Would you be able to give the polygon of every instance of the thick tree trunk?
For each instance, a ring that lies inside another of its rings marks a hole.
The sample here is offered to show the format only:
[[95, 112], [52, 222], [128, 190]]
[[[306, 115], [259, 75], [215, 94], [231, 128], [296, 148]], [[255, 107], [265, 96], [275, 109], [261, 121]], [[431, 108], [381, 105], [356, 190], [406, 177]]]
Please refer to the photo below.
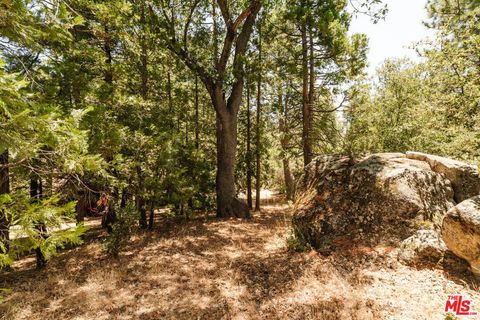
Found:
[[216, 181], [217, 203], [217, 217], [227, 217], [235, 215], [232, 208], [232, 203], [235, 196], [235, 186], [234, 173], [236, 144], [236, 127], [237, 125], [235, 116], [227, 116], [222, 119], [217, 114], [217, 127], [216, 131], [217, 139], [217, 168]]
[[216, 183], [217, 205], [217, 217], [230, 217], [234, 216], [244, 218], [249, 218], [249, 213], [248, 206], [236, 198], [234, 171], [235, 171], [235, 164], [237, 141], [237, 116], [236, 112], [230, 112], [223, 97], [217, 94], [214, 101], [216, 110], [224, 110], [217, 113], [217, 126], [216, 130], [217, 146], [217, 166]]
[[[10, 185], [9, 170], [8, 166], [9, 162], [9, 153], [6, 149], [0, 156], [0, 195], [5, 194], [10, 194]], [[4, 244], [8, 252], [9, 246], [9, 221], [6, 216], [6, 212], [0, 209], [0, 242]]]
[[248, 85], [246, 90], [247, 94], [247, 122], [246, 145], [246, 165], [247, 169], [246, 176], [246, 182], [247, 202], [248, 208], [251, 209], [253, 208], [252, 201], [252, 172], [253, 172], [252, 168], [251, 141], [251, 122], [250, 99], [250, 91]]

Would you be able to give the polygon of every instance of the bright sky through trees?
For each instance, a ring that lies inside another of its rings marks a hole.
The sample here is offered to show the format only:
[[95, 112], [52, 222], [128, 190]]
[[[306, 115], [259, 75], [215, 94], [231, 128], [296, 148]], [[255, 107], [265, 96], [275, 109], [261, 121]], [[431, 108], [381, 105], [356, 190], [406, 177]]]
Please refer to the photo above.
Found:
[[369, 61], [368, 74], [373, 75], [377, 67], [387, 58], [394, 57], [398, 58], [406, 56], [414, 59], [418, 59], [416, 52], [410, 48], [413, 42], [425, 39], [427, 37], [432, 35], [433, 31], [425, 27], [422, 22], [427, 19], [427, 12], [425, 8], [427, 0], [385, 0], [389, 10], [385, 20], [381, 20], [375, 25], [367, 15], [360, 14], [353, 18], [350, 26], [349, 33], [363, 33], [368, 35], [369, 41], [368, 63]]

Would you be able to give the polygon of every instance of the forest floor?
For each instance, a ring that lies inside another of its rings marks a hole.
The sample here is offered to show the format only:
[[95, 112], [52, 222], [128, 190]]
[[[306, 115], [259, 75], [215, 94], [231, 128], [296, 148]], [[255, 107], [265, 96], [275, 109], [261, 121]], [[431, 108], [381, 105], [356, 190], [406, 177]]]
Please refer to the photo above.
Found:
[[480, 297], [478, 283], [449, 271], [435, 268], [417, 269], [397, 263], [395, 247], [372, 247], [350, 244], [326, 257], [315, 252], [297, 253], [287, 250], [286, 239], [289, 234], [291, 207], [278, 201], [270, 201], [249, 221], [236, 219], [220, 220], [210, 217], [202, 217], [190, 221], [166, 220], [152, 232], [145, 232], [132, 238], [131, 243], [118, 259], [109, 258], [103, 251], [101, 242], [97, 239], [88, 240], [84, 245], [62, 252], [51, 260], [47, 269], [35, 271], [33, 257], [28, 257], [16, 263], [15, 270], [0, 274], [0, 287], [13, 288], [13, 293], [7, 296], [0, 308], [0, 319], [264, 319], [445, 319], [445, 303], [448, 295], [459, 293], [472, 300], [474, 310], [480, 312]]

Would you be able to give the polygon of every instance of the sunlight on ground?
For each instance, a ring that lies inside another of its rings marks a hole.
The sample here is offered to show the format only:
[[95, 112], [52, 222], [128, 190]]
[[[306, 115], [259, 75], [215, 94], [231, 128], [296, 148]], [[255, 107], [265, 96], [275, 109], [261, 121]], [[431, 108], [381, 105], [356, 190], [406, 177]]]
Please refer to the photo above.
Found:
[[133, 236], [131, 245], [116, 259], [107, 258], [98, 241], [62, 253], [51, 261], [45, 271], [33, 271], [34, 260], [29, 257], [16, 264], [17, 270], [0, 276], [0, 287], [14, 287], [14, 291], [0, 307], [0, 319], [76, 319], [80, 320], [129, 319], [343, 319], [442, 319], [445, 300], [449, 293], [462, 293], [475, 301], [480, 301], [480, 295], [466, 283], [449, 275], [442, 270], [428, 269], [419, 270], [398, 264], [395, 250], [391, 248], [365, 248], [361, 246], [338, 250], [328, 257], [315, 252], [295, 253], [287, 251], [285, 239], [290, 229], [290, 207], [285, 204], [274, 203], [263, 206], [249, 221], [239, 219], [217, 220], [196, 220], [173, 224], [169, 227]]
[[[262, 201], [274, 199], [273, 198], [276, 196], [278, 196], [278, 192], [267, 189], [261, 189], [260, 194], [260, 198]], [[247, 199], [246, 193], [242, 192], [237, 196], [241, 199]], [[254, 201], [256, 197], [256, 193], [255, 190], [252, 190], [252, 198]]]

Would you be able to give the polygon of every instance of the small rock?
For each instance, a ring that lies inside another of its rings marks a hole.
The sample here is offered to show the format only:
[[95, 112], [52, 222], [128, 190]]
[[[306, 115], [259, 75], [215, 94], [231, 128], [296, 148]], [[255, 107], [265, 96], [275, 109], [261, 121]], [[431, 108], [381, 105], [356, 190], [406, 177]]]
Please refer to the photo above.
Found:
[[418, 230], [415, 234], [403, 241], [399, 249], [398, 257], [401, 262], [411, 265], [424, 265], [437, 264], [442, 257], [447, 248], [445, 244], [436, 231], [432, 230]]

